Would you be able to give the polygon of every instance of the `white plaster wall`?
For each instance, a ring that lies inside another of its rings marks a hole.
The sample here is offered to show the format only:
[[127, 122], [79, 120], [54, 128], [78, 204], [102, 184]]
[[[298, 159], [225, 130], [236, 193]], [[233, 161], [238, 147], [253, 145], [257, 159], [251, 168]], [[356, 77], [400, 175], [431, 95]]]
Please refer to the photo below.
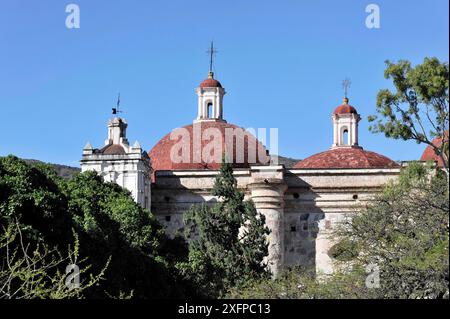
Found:
[[150, 168], [139, 158], [131, 159], [128, 157], [137, 157], [133, 155], [110, 155], [106, 156], [95, 154], [87, 156], [83, 156], [83, 160], [81, 162], [81, 171], [84, 172], [90, 170], [98, 172], [103, 177], [105, 181], [116, 183], [122, 187], [128, 189], [131, 193], [136, 202], [145, 208], [150, 208], [151, 198]]

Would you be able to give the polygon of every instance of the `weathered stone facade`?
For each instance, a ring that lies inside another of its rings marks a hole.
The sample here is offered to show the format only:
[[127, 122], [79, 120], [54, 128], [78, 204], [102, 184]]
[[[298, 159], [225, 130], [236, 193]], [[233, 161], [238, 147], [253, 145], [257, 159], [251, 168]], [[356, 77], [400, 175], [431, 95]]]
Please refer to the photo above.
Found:
[[[384, 169], [329, 169], [323, 170], [287, 169], [282, 166], [255, 166], [248, 169], [235, 169], [235, 176], [239, 187], [245, 192], [246, 196], [254, 201], [258, 211], [266, 216], [266, 222], [272, 232], [269, 238], [270, 255], [269, 262], [273, 271], [277, 272], [285, 266], [301, 265], [314, 268], [319, 272], [328, 273], [332, 271], [332, 261], [328, 254], [328, 250], [332, 245], [329, 234], [333, 227], [343, 218], [363, 207], [388, 181], [397, 177], [400, 171], [400, 167]], [[217, 199], [210, 195], [218, 171], [190, 171], [156, 171], [155, 182], [152, 187], [152, 210], [162, 224], [166, 226], [168, 234], [182, 233], [184, 229], [183, 215], [191, 206], [207, 202], [214, 203]]]

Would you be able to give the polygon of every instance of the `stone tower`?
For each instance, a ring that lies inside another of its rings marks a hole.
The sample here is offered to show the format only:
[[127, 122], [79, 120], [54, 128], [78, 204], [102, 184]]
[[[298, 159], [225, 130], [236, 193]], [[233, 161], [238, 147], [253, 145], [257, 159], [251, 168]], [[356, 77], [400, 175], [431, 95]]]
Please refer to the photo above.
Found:
[[100, 149], [94, 149], [88, 142], [84, 148], [81, 163], [81, 168], [82, 172], [90, 170], [96, 171], [103, 177], [105, 181], [113, 182], [129, 190], [132, 194], [135, 201], [143, 207], [150, 209], [151, 205], [151, 178], [150, 180], [151, 168], [150, 159], [145, 151], [144, 152], [137, 140], [133, 146], [129, 145], [126, 135], [127, 124], [125, 120], [119, 117], [113, 117], [108, 124], [108, 137], [105, 142], [105, 146]]

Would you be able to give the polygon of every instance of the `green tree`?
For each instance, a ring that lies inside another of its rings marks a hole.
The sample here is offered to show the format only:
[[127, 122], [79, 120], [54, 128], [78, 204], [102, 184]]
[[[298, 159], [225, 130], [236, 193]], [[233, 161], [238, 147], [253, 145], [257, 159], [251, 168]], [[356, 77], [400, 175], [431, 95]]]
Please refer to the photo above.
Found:
[[[74, 243], [73, 229], [79, 239], [79, 250], [80, 260], [89, 260], [89, 271], [95, 274], [102, 274], [104, 280], [91, 286], [76, 297], [102, 298], [132, 296], [139, 298], [158, 298], [181, 297], [186, 291], [174, 265], [187, 256], [187, 248], [178, 240], [171, 240], [165, 236], [163, 229], [152, 214], [135, 203], [130, 193], [114, 183], [106, 183], [94, 172], [78, 173], [69, 181], [59, 178], [50, 166], [41, 164], [29, 164], [13, 156], [0, 158], [0, 229], [9, 229], [8, 225], [20, 220], [19, 227], [21, 240], [8, 243], [8, 251], [17, 251], [16, 259], [18, 268], [28, 275], [32, 275], [22, 262], [29, 260], [26, 256], [35, 252], [46, 256], [41, 269], [46, 269], [48, 278], [54, 278], [61, 269], [54, 266], [54, 261], [66, 260], [62, 256], [70, 256], [69, 245]], [[0, 252], [0, 262], [6, 262], [8, 256], [4, 247]], [[39, 281], [44, 272], [35, 273], [35, 279]], [[26, 252], [21, 247], [20, 242], [26, 243]], [[104, 271], [106, 263], [109, 267]], [[4, 273], [9, 269], [3, 269]]]
[[35, 165], [29, 165], [24, 161], [12, 156], [0, 158], [0, 225], [8, 225], [20, 219], [21, 232], [27, 241], [44, 241], [48, 244], [58, 244], [66, 246], [73, 241], [71, 226], [71, 216], [67, 209], [67, 198], [62, 194], [59, 179], [52, 171], [50, 167], [43, 164]]
[[267, 266], [264, 262], [264, 257], [268, 256], [268, 245], [266, 240], [269, 230], [265, 225], [265, 217], [258, 213], [252, 201], [244, 200], [244, 193], [238, 189], [231, 164], [223, 162], [220, 168], [220, 172], [216, 178], [212, 194], [218, 198], [218, 202], [210, 207], [206, 204], [192, 207], [185, 217], [186, 235], [189, 240], [189, 260], [179, 266], [185, 276], [190, 279], [199, 290], [198, 295], [205, 297], [219, 297], [224, 295], [229, 288], [239, 286], [249, 280], [268, 276]]
[[[377, 96], [377, 114], [369, 117], [369, 122], [377, 122], [369, 128], [372, 132], [383, 132], [386, 137], [397, 139], [410, 140], [430, 145], [438, 156], [442, 159], [447, 176], [449, 175], [449, 156], [448, 140], [449, 118], [449, 66], [447, 62], [442, 63], [436, 58], [425, 58], [423, 63], [413, 67], [409, 61], [401, 60], [397, 63], [386, 61], [387, 68], [384, 73], [385, 78], [392, 79], [396, 91], [386, 89], [380, 90]], [[434, 138], [439, 138], [443, 141], [440, 145], [432, 143]]]
[[[41, 164], [30, 165], [14, 156], [0, 157], [0, 298], [73, 298], [82, 297], [85, 290], [90, 288], [100, 280], [107, 261], [99, 268], [98, 275], [94, 276], [90, 270], [90, 265], [86, 264], [86, 258], [78, 258], [79, 239], [73, 232], [72, 218], [67, 206], [68, 202], [61, 189], [61, 180], [49, 165]], [[65, 267], [70, 263], [74, 263], [78, 259], [82, 274], [91, 276], [91, 281], [85, 281], [82, 288], [70, 291], [65, 285]], [[76, 243], [74, 249], [70, 248], [72, 243]]]
[[[50, 248], [47, 244], [40, 242], [35, 245], [30, 245], [23, 236], [20, 223], [16, 221], [0, 228], [0, 299], [57, 299], [82, 298], [84, 291], [99, 283], [102, 279], [103, 274], [108, 265], [97, 275], [93, 275], [90, 271], [90, 265], [86, 264], [86, 260], [79, 260], [78, 255], [79, 244], [76, 236], [73, 250], [69, 248], [66, 257], [56, 248]], [[68, 278], [65, 272], [65, 267], [72, 264], [76, 265], [81, 268], [78, 275], [79, 281], [79, 287], [74, 288], [67, 285], [66, 280]]]
[[249, 299], [361, 299], [376, 298], [377, 294], [372, 290], [368, 290], [365, 284], [366, 273], [364, 269], [355, 269], [351, 272], [337, 271], [330, 275], [319, 279], [315, 273], [309, 270], [299, 267], [295, 267], [287, 270], [274, 280], [265, 278], [249, 281], [244, 286], [232, 288], [227, 295], [228, 298]]
[[[402, 172], [398, 180], [387, 185], [383, 193], [378, 196], [367, 208], [350, 219], [339, 227], [336, 233], [337, 238], [347, 247], [351, 247], [354, 251], [337, 264], [348, 266], [363, 268], [370, 264], [378, 265], [380, 272], [380, 287], [375, 289], [379, 298], [448, 298], [449, 272], [449, 197], [446, 178], [440, 171], [435, 171], [418, 163], [411, 163], [409, 167]], [[343, 251], [335, 248], [336, 252]], [[355, 256], [349, 260], [348, 256]]]
[[80, 241], [85, 244], [80, 248], [80, 255], [89, 256], [94, 271], [99, 271], [106, 261], [111, 258], [109, 266], [105, 273], [105, 280], [102, 285], [89, 290], [89, 297], [117, 297], [123, 294], [132, 294], [137, 298], [167, 298], [183, 296], [183, 289], [177, 280], [177, 274], [173, 266], [176, 260], [172, 262], [166, 257], [170, 252], [170, 239], [165, 236], [163, 228], [149, 211], [135, 203], [129, 191], [122, 188], [114, 183], [105, 183], [102, 178], [92, 171], [74, 175], [66, 184], [64, 191], [68, 199], [68, 208], [73, 217], [74, 227], [80, 234]]
[[[334, 233], [336, 244], [328, 253], [335, 259], [335, 270], [334, 274], [317, 276], [308, 270], [297, 268], [289, 270], [275, 280], [260, 279], [247, 282], [244, 286], [230, 289], [227, 298], [285, 298], [289, 299], [356, 298], [449, 298], [449, 274], [449, 200], [445, 177], [443, 173], [417, 163], [413, 163], [402, 172], [399, 180], [388, 184], [383, 192], [362, 211], [342, 223]], [[371, 264], [378, 266], [380, 279], [379, 287], [368, 287], [366, 283], [368, 276], [366, 267]]]

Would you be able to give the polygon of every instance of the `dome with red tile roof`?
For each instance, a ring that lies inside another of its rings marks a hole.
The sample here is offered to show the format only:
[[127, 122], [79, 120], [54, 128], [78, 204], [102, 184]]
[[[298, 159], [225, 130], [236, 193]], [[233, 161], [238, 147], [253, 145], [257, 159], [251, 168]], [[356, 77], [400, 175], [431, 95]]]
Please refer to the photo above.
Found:
[[298, 162], [293, 168], [306, 169], [340, 169], [363, 168], [391, 168], [400, 166], [397, 163], [384, 156], [374, 152], [364, 150], [359, 147], [338, 147], [311, 156]]
[[344, 98], [343, 103], [335, 109], [333, 113], [336, 114], [358, 114], [356, 109], [352, 106], [348, 104], [348, 98]]
[[[152, 149], [149, 154], [152, 162], [153, 171], [166, 170], [216, 170], [220, 168], [221, 161], [224, 154], [231, 157], [231, 151], [233, 155], [233, 159], [232, 163], [234, 168], [247, 168], [251, 165], [263, 165], [269, 163], [269, 156], [266, 155], [266, 149], [252, 134], [248, 133], [244, 136], [245, 129], [239, 127], [224, 121], [202, 121], [177, 129], [163, 137]], [[184, 157], [186, 152], [188, 157]]]
[[220, 82], [218, 80], [214, 79], [214, 73], [209, 71], [208, 78], [201, 82], [200, 85], [201, 88], [214, 88], [219, 87], [217, 88], [222, 88], [222, 86]]
[[200, 83], [200, 87], [202, 88], [206, 88], [217, 87], [222, 88], [222, 86], [220, 82], [214, 79], [210, 79], [208, 78]]
[[[439, 167], [444, 167], [443, 162], [441, 158], [435, 152], [432, 146], [428, 145], [422, 155], [420, 159], [422, 161], [436, 161]], [[442, 143], [442, 138], [440, 137], [436, 137], [432, 142], [437, 148], [441, 147]], [[446, 139], [448, 139], [448, 129], [445, 133]]]

